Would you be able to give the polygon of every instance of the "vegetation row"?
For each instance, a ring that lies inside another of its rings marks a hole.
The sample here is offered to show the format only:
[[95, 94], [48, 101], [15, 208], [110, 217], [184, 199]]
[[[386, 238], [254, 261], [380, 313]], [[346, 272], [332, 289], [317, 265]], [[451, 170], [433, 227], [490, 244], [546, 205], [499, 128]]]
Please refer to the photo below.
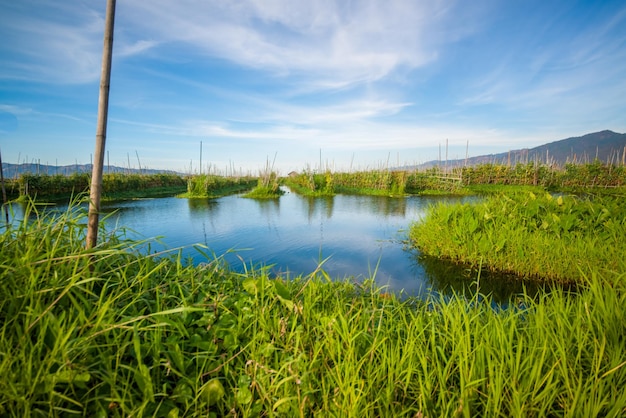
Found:
[[605, 164], [597, 160], [592, 163], [584, 164], [567, 163], [563, 167], [540, 164], [531, 162], [526, 164], [519, 163], [513, 166], [505, 165], [484, 164], [472, 167], [465, 167], [459, 170], [465, 185], [488, 184], [527, 185], [541, 186], [550, 188], [611, 187], [621, 187], [626, 185], [626, 166], [621, 165]]
[[617, 262], [615, 270], [582, 264], [579, 293], [574, 297], [558, 289], [534, 298], [522, 295], [516, 308], [495, 310], [477, 298], [468, 301], [460, 297], [400, 301], [367, 285], [333, 281], [321, 270], [288, 282], [272, 279], [266, 269], [251, 269], [244, 274], [233, 273], [222, 261], [207, 254], [207, 264], [196, 268], [177, 256], [144, 256], [135, 251], [145, 243], [124, 240], [123, 233], [102, 230], [103, 241], [92, 251], [83, 250], [86, 220], [80, 209], [72, 208], [58, 218], [25, 216], [29, 221], [4, 227], [0, 241], [0, 416], [93, 416], [97, 417], [156, 416], [431, 416], [541, 417], [546, 416], [624, 416], [626, 407], [626, 368], [624, 344], [626, 317], [626, 282], [624, 258]]
[[[363, 194], [393, 196], [428, 194], [472, 193], [478, 185], [504, 185], [537, 186], [553, 190], [581, 190], [590, 188], [626, 188], [626, 166], [607, 164], [597, 161], [586, 164], [567, 164], [563, 167], [531, 162], [511, 165], [484, 164], [471, 167], [457, 167], [449, 170], [439, 167], [422, 170], [396, 170], [384, 169], [349, 172], [333, 172], [329, 170], [318, 172], [308, 169], [281, 179], [274, 171], [267, 169], [259, 177], [243, 176], [221, 176], [213, 174], [205, 174], [183, 177], [171, 174], [142, 175], [138, 174], [104, 174], [103, 181], [105, 197], [125, 197], [135, 195], [140, 198], [147, 191], [172, 195], [186, 192], [185, 197], [216, 197], [257, 189], [248, 197], [267, 198], [279, 197], [281, 193], [279, 185], [283, 182], [298, 193], [313, 196], [341, 194]], [[66, 198], [88, 190], [90, 183], [90, 174], [65, 175], [25, 174], [14, 180], [7, 180], [6, 188], [10, 197], [27, 196], [41, 198]]]
[[461, 167], [453, 168], [447, 171], [439, 166], [420, 171], [389, 170], [385, 169], [354, 172], [332, 172], [328, 170], [322, 173], [305, 170], [301, 173], [292, 175], [286, 179], [286, 183], [299, 193], [310, 195], [331, 195], [337, 193], [354, 193], [399, 196], [408, 194], [443, 193], [467, 193], [466, 187], [481, 185], [503, 185], [536, 186], [551, 189], [616, 188], [626, 187], [626, 166], [606, 164], [597, 161], [587, 164], [567, 164], [562, 167], [530, 162], [526, 164], [506, 165], [486, 164], [470, 167]]
[[[76, 173], [69, 176], [40, 174], [23, 174], [16, 180], [8, 183], [8, 193], [14, 197], [23, 196], [42, 198], [65, 198], [83, 193], [89, 190], [92, 175], [85, 173]], [[103, 193], [104, 197], [133, 193], [133, 195], [141, 195], [142, 191], [158, 189], [175, 193], [184, 191], [186, 184], [185, 178], [170, 174], [153, 174], [149, 175], [135, 174], [109, 173], [103, 175]]]
[[201, 174], [192, 176], [187, 179], [187, 193], [181, 196], [185, 197], [212, 198], [245, 191], [252, 189], [257, 183], [257, 179], [252, 177], [227, 177], [210, 174]]
[[338, 172], [334, 173], [328, 170], [323, 173], [315, 173], [309, 170], [289, 177], [284, 181], [298, 193], [315, 196], [341, 194], [365, 194], [395, 196], [402, 196], [406, 194], [421, 194], [426, 192], [453, 193], [460, 190], [461, 184], [456, 175], [444, 176], [439, 168], [422, 171], [374, 170], [351, 172]]

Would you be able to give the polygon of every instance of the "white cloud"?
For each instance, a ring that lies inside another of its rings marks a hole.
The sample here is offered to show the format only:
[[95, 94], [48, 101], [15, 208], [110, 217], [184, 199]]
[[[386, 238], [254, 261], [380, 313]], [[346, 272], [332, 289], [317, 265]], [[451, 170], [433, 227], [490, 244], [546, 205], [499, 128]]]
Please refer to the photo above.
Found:
[[3, 7], [3, 23], [0, 27], [0, 36], [7, 41], [0, 48], [4, 56], [4, 64], [0, 68], [0, 77], [4, 78], [45, 82], [80, 83], [93, 80], [98, 77], [101, 57], [103, 22], [96, 14], [77, 3], [71, 11], [64, 2], [59, 4], [25, 1]]
[[[120, 45], [115, 44], [114, 51], [114, 55], [121, 57], [126, 57], [135, 55], [140, 54], [153, 48], [159, 44], [156, 41], [140, 40], [135, 42], [129, 43], [123, 43]], [[119, 44], [119, 40], [117, 43]]]
[[[3, 56], [3, 61], [0, 65], [0, 78], [48, 83], [77, 84], [93, 82], [99, 79], [101, 67], [104, 25], [105, 1], [95, 6], [91, 1], [79, 0], [68, 2], [53, 2], [34, 0], [20, 0], [20, 2], [0, 6], [0, 12], [3, 16], [0, 35], [4, 41], [0, 46], [0, 52]], [[155, 46], [156, 42], [142, 39], [126, 39], [123, 28], [116, 27], [114, 37], [114, 54], [121, 58], [141, 53]]]
[[335, 88], [357, 83], [378, 80], [401, 68], [416, 68], [435, 59], [439, 31], [435, 30], [445, 19], [445, 2], [369, 1], [364, 2], [324, 1], [297, 2], [284, 0], [262, 2], [253, 0], [232, 2], [208, 1], [201, 3], [189, 0], [174, 2], [163, 0], [129, 2], [125, 7], [127, 25], [136, 25], [139, 31], [163, 42], [181, 42], [207, 54], [221, 57], [237, 64], [281, 74], [299, 74], [311, 77], [310, 83], [321, 88]]

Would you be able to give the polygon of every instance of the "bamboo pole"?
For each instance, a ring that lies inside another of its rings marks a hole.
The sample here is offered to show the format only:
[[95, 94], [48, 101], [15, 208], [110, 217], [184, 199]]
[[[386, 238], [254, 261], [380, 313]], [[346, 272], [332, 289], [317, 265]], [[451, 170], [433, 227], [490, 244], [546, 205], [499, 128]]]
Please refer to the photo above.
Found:
[[116, 0], [107, 0], [107, 6], [105, 23], [103, 53], [98, 109], [95, 151], [95, 163], [92, 170], [92, 177], [90, 191], [90, 198], [86, 244], [87, 249], [95, 247], [97, 243], [97, 238], [101, 195], [102, 193], [102, 181], [108, 110], [113, 40], [115, 10]]
[[446, 157], [445, 164], [445, 172], [447, 175], [448, 169], [448, 140], [446, 137], [445, 159]]
[[139, 157], [138, 152], [136, 149], [136, 155], [138, 163], [139, 171], [140, 174], [143, 174], [142, 168]]
[[5, 209], [6, 220], [7, 226], [9, 223], [9, 219], [8, 208], [4, 208], [7, 203], [7, 198], [4, 179], [3, 170], [2, 160], [1, 155], [1, 150], [0, 152], [0, 180], [2, 192], [2, 208]]

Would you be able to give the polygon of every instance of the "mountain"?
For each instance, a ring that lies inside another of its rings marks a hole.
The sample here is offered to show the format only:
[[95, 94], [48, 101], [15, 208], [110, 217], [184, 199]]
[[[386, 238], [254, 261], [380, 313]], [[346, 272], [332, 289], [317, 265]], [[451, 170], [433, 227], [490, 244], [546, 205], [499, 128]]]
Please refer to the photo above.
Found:
[[[92, 164], [76, 164], [64, 166], [55, 166], [33, 163], [13, 164], [7, 163], [3, 163], [3, 174], [5, 178], [10, 179], [15, 178], [27, 173], [31, 174], [64, 175], [70, 175], [76, 173], [92, 173]], [[144, 169], [131, 169], [115, 166], [105, 166], [103, 170], [104, 174], [110, 173], [139, 174], [180, 174], [170, 170]]]
[[[607, 130], [598, 132], [592, 133], [577, 137], [573, 137], [556, 141], [529, 149], [527, 148], [496, 154], [491, 154], [472, 157], [467, 159], [449, 160], [447, 163], [449, 167], [468, 165], [470, 166], [487, 163], [500, 164], [509, 164], [536, 162], [560, 165], [568, 163], [585, 163], [592, 162], [597, 159], [605, 163], [623, 163], [626, 156], [626, 135]], [[420, 164], [418, 168], [427, 168], [444, 164], [444, 162], [435, 160]]]

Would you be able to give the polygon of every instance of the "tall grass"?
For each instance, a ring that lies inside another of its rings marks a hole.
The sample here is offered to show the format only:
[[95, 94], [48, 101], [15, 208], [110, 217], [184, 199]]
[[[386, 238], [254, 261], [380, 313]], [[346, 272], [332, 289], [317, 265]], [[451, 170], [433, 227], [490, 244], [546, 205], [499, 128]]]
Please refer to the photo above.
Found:
[[[157, 195], [161, 193], [175, 194], [184, 191], [187, 180], [180, 176], [172, 174], [135, 174], [105, 173], [103, 177], [103, 196], [107, 198], [122, 197], [130, 194], [134, 196], [151, 195]], [[20, 196], [31, 198], [68, 199], [88, 190], [90, 183], [91, 175], [87, 173], [75, 173], [69, 176], [38, 174], [23, 174], [17, 181]]]
[[547, 193], [537, 194], [531, 193], [503, 194], [489, 197], [484, 202], [434, 206], [430, 208], [424, 219], [413, 224], [410, 229], [410, 241], [425, 254], [449, 259], [476, 267], [480, 265], [493, 270], [513, 273], [526, 277], [567, 282], [580, 282], [590, 269], [616, 271], [623, 267], [620, 261], [626, 259], [626, 246], [623, 241], [626, 236], [626, 208], [621, 197], [576, 198], [569, 196], [553, 196]]
[[607, 163], [603, 163], [597, 159], [587, 164], [569, 163], [562, 166], [551, 164], [543, 164], [538, 162], [518, 163], [513, 165], [507, 164], [482, 164], [471, 167], [462, 167], [461, 171], [463, 179], [465, 185], [488, 184], [531, 185], [560, 189], [564, 188], [597, 187], [622, 187], [626, 185], [626, 166]]
[[272, 171], [266, 171], [261, 173], [256, 186], [242, 197], [248, 198], [263, 199], [274, 199], [280, 197], [284, 192], [280, 188], [280, 180], [276, 172]]
[[219, 259], [207, 254], [207, 264], [193, 268], [177, 255], [157, 258], [136, 253], [139, 243], [125, 240], [123, 234], [111, 233], [91, 252], [83, 250], [85, 215], [72, 208], [58, 218], [40, 217], [5, 228], [0, 238], [0, 416], [415, 416], [619, 416], [626, 413], [626, 369], [624, 346], [626, 315], [626, 275], [599, 270], [586, 276], [575, 298], [558, 289], [535, 299], [522, 296], [518, 308], [495, 312], [489, 305], [459, 297], [400, 301], [367, 285], [333, 281], [321, 270], [287, 282], [271, 279], [266, 268], [251, 269], [244, 274], [233, 273]]
[[352, 172], [332, 172], [328, 169], [323, 173], [315, 173], [310, 170], [306, 170], [299, 174], [291, 176], [285, 180], [286, 184], [299, 193], [310, 196], [328, 196], [336, 193], [377, 195], [399, 197], [412, 194], [453, 193], [460, 192], [461, 184], [456, 177], [446, 177], [437, 167], [423, 172], [382, 169]]
[[311, 196], [333, 196], [335, 193], [334, 178], [333, 174], [330, 170], [326, 170], [323, 174], [314, 172], [310, 169], [306, 169], [302, 173], [289, 176], [284, 180], [285, 184], [298, 193], [302, 195]]
[[192, 197], [213, 198], [246, 191], [252, 189], [257, 182], [257, 179], [250, 177], [226, 177], [213, 174], [202, 174], [189, 177], [187, 181], [187, 192], [181, 196], [186, 197]]

